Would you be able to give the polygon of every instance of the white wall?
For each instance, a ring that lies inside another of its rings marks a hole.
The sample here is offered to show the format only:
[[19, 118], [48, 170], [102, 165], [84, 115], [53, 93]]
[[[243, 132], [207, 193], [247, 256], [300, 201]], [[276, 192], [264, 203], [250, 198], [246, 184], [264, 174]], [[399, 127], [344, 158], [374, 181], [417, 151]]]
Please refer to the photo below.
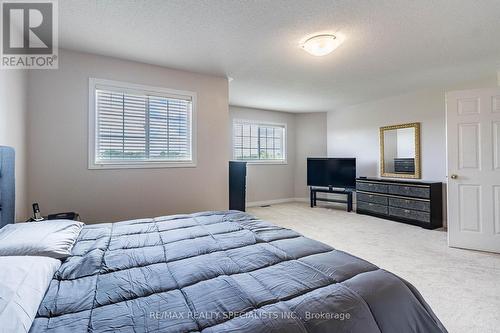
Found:
[[[308, 198], [306, 158], [315, 156], [344, 157], [357, 157], [357, 176], [370, 176], [375, 177], [379, 175], [379, 127], [414, 122], [421, 122], [422, 170], [422, 178], [426, 180], [446, 182], [446, 144], [445, 121], [445, 91], [459, 89], [488, 87], [495, 83], [496, 78], [491, 77], [476, 81], [457, 85], [446, 89], [438, 89], [419, 91], [353, 106], [326, 113], [313, 113], [295, 114], [230, 106], [231, 119], [238, 118], [260, 121], [286, 123], [290, 129], [288, 135], [288, 165], [257, 165], [249, 164], [247, 183], [247, 201], [251, 203], [296, 198]], [[291, 161], [291, 154], [295, 154], [295, 162]], [[289, 186], [293, 182], [293, 189]]]
[[286, 124], [287, 128], [287, 164], [258, 164], [248, 163], [247, 188], [247, 201], [250, 205], [269, 202], [300, 198], [307, 198], [309, 194], [306, 182], [307, 178], [307, 157], [321, 157], [327, 155], [326, 128], [327, 130], [326, 113], [290, 113], [240, 107], [230, 105], [230, 120], [229, 132], [232, 137], [232, 120], [237, 119]]
[[496, 78], [490, 77], [478, 81], [458, 84], [453, 87], [420, 91], [410, 93], [352, 106], [338, 110], [328, 112], [328, 156], [333, 157], [342, 157], [351, 156], [357, 158], [357, 176], [379, 176], [379, 127], [384, 126], [415, 122], [421, 122], [422, 180], [446, 182], [446, 127], [445, 92], [452, 90], [494, 87]]
[[[287, 199], [294, 197], [294, 184], [295, 156], [296, 147], [295, 142], [296, 132], [295, 115], [290, 113], [230, 106], [230, 120], [228, 130], [228, 136], [232, 138], [232, 124], [234, 119], [240, 119], [264, 122], [286, 124], [286, 144], [287, 164], [265, 164], [247, 163], [247, 202], [253, 204], [265, 201]], [[231, 152], [231, 142], [228, 147]]]
[[483, 88], [495, 86], [497, 80], [493, 76], [472, 82], [459, 83], [452, 87], [419, 91], [352, 106], [337, 110], [328, 112], [328, 153], [330, 157], [343, 156], [357, 157], [357, 170], [358, 176], [379, 176], [379, 127], [414, 122], [421, 122], [422, 179], [433, 181], [446, 181], [446, 149], [445, 92], [452, 90]]
[[398, 157], [398, 131], [386, 131], [384, 134], [384, 162], [388, 172], [393, 172], [395, 167], [394, 158]]
[[[86, 222], [109, 221], [215, 209], [228, 209], [228, 165], [229, 155], [227, 149], [220, 149], [228, 146], [227, 125], [229, 119], [228, 108], [228, 88], [226, 78], [204, 75], [101, 56], [61, 50], [59, 70], [32, 71], [29, 75], [28, 100], [29, 109], [28, 124], [29, 200], [39, 202], [44, 213], [68, 211], [78, 211]], [[100, 78], [197, 92], [197, 168], [134, 169], [116, 170], [87, 170], [88, 110], [88, 77]]]
[[295, 176], [295, 198], [307, 198], [309, 195], [309, 191], [307, 185], [307, 157], [327, 157], [327, 114], [322, 112], [320, 113], [310, 113], [296, 114], [296, 153]]
[[338, 111], [332, 111], [328, 113], [328, 154], [332, 157], [357, 157], [357, 176], [365, 176], [374, 177], [379, 175], [379, 127], [414, 122], [421, 122], [422, 180], [446, 181], [446, 144], [445, 121], [445, 108], [444, 91], [422, 91], [349, 107]]
[[397, 157], [402, 158], [414, 158], [415, 156], [414, 145], [415, 147], [415, 130], [411, 128], [407, 128], [403, 129], [398, 129], [396, 138], [397, 142]]
[[29, 214], [27, 196], [27, 171], [26, 153], [27, 149], [26, 138], [26, 123], [27, 105], [26, 101], [27, 81], [27, 73], [23, 70], [0, 70], [0, 145], [12, 146], [16, 151], [16, 221], [26, 220]]

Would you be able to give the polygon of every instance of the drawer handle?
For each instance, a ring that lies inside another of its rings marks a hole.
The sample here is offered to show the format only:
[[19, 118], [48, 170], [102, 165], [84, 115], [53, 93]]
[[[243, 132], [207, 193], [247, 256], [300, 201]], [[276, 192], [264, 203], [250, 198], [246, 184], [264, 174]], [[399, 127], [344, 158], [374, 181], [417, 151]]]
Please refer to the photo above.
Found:
[[373, 195], [369, 195], [369, 198], [373, 198]]
[[410, 202], [410, 200], [405, 200], [405, 203], [409, 204]]
[[410, 211], [405, 209], [404, 212], [406, 213], [410, 213]]

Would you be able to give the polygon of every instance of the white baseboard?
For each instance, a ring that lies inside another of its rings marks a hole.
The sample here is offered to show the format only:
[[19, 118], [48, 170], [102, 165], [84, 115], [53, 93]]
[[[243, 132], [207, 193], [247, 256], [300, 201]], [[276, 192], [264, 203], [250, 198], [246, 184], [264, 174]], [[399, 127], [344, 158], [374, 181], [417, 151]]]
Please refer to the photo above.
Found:
[[285, 203], [294, 201], [294, 198], [285, 198], [283, 199], [279, 199], [260, 201], [246, 202], [246, 206], [249, 207], [263, 206], [268, 205]]
[[[246, 207], [255, 207], [271, 205], [286, 203], [292, 202], [296, 202], [309, 203], [309, 198], [304, 197], [302, 198], [291, 198], [277, 199], [261, 201], [247, 202], [246, 203]], [[353, 204], [353, 211], [356, 211], [356, 202], [354, 199]]]
[[277, 199], [261, 201], [246, 202], [246, 207], [251, 207], [264, 206], [269, 205], [286, 203], [291, 202], [307, 202], [310, 200], [307, 198], [285, 198], [283, 199]]

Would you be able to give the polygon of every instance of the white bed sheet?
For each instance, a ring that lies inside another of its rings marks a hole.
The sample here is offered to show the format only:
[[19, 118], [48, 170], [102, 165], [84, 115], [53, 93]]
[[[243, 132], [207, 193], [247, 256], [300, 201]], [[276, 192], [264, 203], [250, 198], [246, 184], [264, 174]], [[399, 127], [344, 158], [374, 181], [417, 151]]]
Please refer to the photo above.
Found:
[[55, 273], [61, 264], [60, 260], [48, 257], [32, 256], [0, 256], [0, 333], [7, 333], [28, 332], [36, 314], [39, 306]]

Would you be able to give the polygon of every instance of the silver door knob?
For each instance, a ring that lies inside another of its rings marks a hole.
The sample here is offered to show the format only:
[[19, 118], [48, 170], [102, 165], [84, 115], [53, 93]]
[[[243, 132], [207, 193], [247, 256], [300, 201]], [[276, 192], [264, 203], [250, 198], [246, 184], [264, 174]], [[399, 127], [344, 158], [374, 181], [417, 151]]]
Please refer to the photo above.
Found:
[[458, 175], [454, 174], [452, 176], [451, 174], [451, 179], [457, 179], [458, 177]]

